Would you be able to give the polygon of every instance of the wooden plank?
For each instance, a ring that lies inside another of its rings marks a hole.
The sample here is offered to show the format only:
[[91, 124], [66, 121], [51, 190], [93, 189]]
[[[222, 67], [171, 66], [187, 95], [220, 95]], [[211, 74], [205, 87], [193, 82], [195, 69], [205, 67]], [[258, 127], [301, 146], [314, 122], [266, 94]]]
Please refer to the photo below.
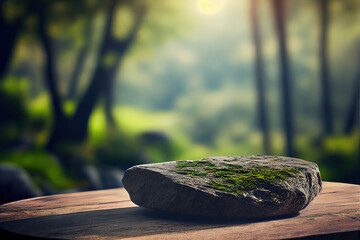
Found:
[[18, 201], [0, 206], [0, 227], [7, 231], [26, 235], [51, 238], [74, 239], [100, 239], [104, 238], [111, 239], [127, 238], [142, 239], [257, 239], [272, 239], [295, 238], [322, 235], [328, 236], [335, 233], [355, 233], [346, 236], [357, 236], [357, 231], [360, 231], [360, 185], [345, 184], [341, 183], [324, 182], [322, 192], [303, 210], [295, 216], [257, 220], [253, 221], [229, 220], [209, 219], [187, 216], [170, 215], [165, 213], [161, 213], [138, 207], [131, 202], [127, 193], [124, 189], [116, 189], [47, 196]]

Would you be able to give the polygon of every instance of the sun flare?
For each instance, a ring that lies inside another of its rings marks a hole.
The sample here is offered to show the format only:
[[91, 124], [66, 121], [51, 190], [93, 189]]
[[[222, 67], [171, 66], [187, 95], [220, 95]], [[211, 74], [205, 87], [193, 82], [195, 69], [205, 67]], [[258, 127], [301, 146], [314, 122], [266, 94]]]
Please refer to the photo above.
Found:
[[223, 5], [223, 1], [225, 0], [199, 0], [199, 7], [201, 12], [205, 14], [214, 14], [220, 11]]

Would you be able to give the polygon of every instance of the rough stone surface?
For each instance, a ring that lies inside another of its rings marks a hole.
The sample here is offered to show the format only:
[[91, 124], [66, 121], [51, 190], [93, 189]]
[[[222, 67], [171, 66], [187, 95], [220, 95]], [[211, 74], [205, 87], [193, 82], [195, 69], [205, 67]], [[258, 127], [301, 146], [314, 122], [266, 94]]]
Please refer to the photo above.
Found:
[[35, 187], [30, 178], [28, 174], [22, 169], [18, 167], [12, 165], [0, 164], [0, 204], [4, 204], [10, 202], [28, 198], [36, 197], [42, 195], [39, 189]]
[[244, 156], [240, 157], [211, 157], [200, 160], [191, 160], [139, 165], [126, 170], [123, 180], [123, 184], [133, 202], [142, 207], [176, 213], [204, 216], [238, 218], [258, 218], [294, 214], [307, 206], [321, 190], [322, 184], [319, 170], [317, 164], [299, 159], [274, 156]]

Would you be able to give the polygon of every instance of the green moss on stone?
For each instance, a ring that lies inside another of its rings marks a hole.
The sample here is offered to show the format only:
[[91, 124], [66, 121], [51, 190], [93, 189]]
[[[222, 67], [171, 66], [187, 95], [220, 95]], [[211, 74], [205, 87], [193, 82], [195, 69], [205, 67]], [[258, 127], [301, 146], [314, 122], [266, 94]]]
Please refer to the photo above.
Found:
[[205, 172], [201, 172], [196, 170], [177, 170], [176, 173], [181, 174], [185, 174], [189, 176], [204, 176], [208, 173]]
[[246, 191], [253, 189], [258, 185], [262, 184], [269, 181], [282, 181], [290, 177], [299, 172], [299, 170], [294, 168], [279, 169], [275, 169], [263, 167], [243, 168], [242, 166], [225, 163], [218, 166], [212, 163], [202, 160], [197, 161], [178, 161], [176, 166], [177, 170], [176, 173], [183, 174], [190, 176], [197, 177], [207, 176], [212, 177], [209, 179], [215, 179], [208, 182], [208, 186], [215, 189], [235, 194], [242, 194]]
[[197, 166], [198, 162], [184, 162], [182, 163], [178, 162], [178, 165], [175, 167], [180, 168], [189, 167], [193, 167]]

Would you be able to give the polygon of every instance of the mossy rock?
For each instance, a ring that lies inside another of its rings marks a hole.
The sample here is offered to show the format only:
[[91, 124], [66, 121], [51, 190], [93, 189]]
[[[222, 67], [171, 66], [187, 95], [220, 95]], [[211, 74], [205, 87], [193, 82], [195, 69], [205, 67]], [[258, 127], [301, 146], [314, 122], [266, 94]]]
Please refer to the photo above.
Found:
[[136, 204], [143, 207], [175, 213], [217, 217], [258, 218], [292, 214], [296, 213], [308, 205], [321, 190], [321, 179], [318, 166], [314, 163], [299, 159], [293, 158], [273, 156], [244, 156], [240, 157], [212, 157], [199, 160], [189, 160], [152, 164], [138, 165], [127, 170], [123, 180], [123, 185], [128, 192], [132, 201]]

